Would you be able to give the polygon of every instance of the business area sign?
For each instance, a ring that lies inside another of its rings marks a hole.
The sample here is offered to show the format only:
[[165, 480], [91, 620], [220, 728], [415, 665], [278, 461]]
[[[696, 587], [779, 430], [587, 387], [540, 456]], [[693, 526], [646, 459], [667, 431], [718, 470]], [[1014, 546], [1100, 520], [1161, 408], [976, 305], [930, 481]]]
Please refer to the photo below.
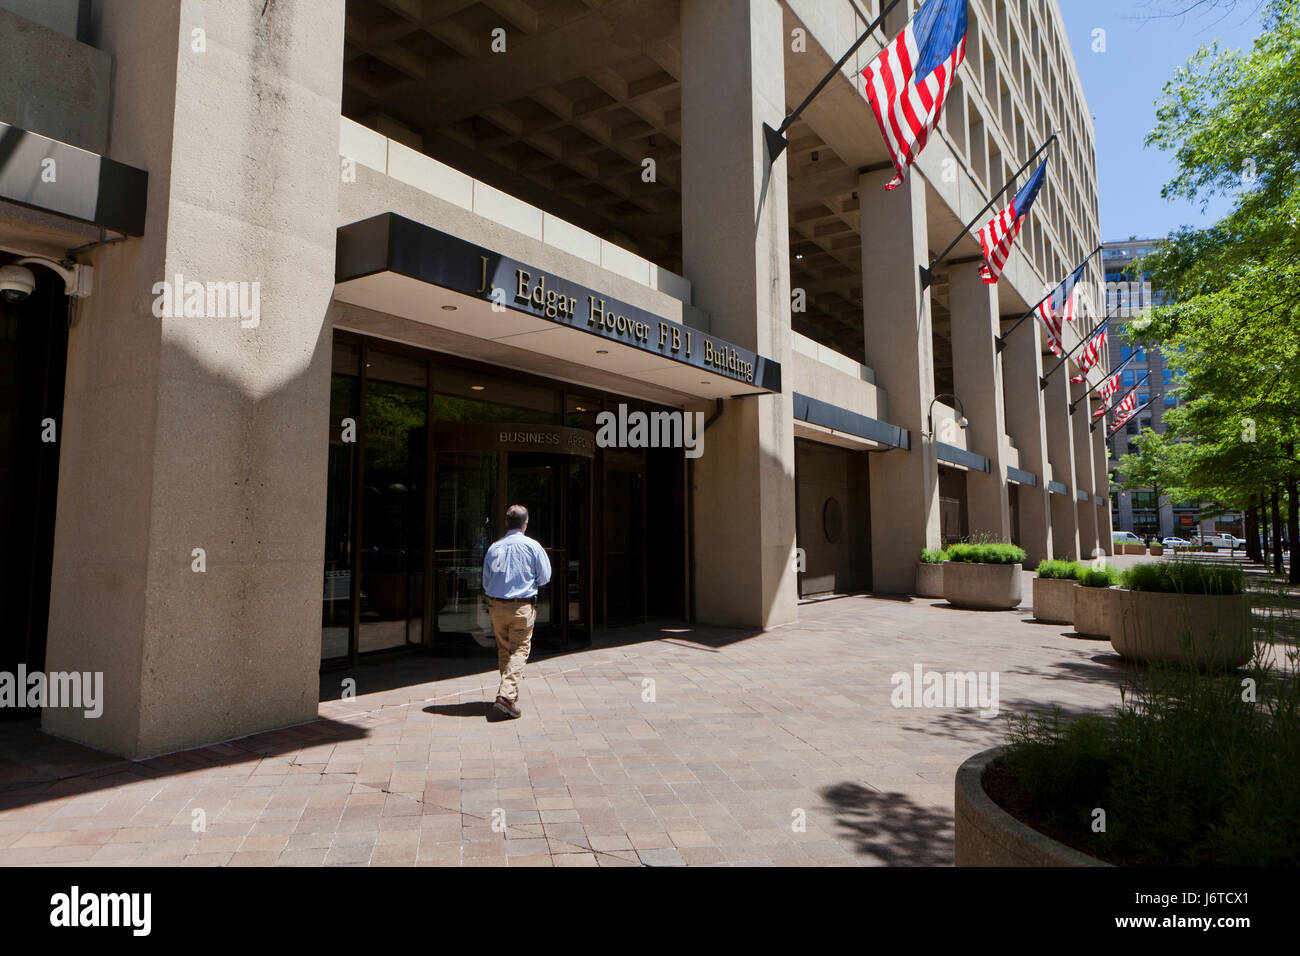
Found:
[[337, 248], [336, 282], [341, 283], [384, 272], [396, 273], [673, 360], [770, 392], [781, 391], [781, 371], [779, 363], [710, 335], [548, 272], [390, 212], [339, 228]]

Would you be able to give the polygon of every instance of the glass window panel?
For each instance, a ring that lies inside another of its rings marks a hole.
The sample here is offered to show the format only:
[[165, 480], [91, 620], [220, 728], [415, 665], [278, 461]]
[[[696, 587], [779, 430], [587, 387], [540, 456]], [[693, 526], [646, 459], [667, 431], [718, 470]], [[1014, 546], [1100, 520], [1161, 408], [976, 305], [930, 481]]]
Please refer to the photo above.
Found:
[[[438, 411], [439, 421], [512, 421], [534, 423], [556, 424], [559, 410], [559, 390], [517, 382], [496, 375], [475, 372], [460, 368], [440, 366], [436, 369], [434, 383], [440, 409], [446, 409], [446, 418], [442, 410]], [[475, 403], [466, 406], [465, 401]]]
[[428, 417], [427, 366], [425, 362], [368, 349], [364, 406], [365, 440], [360, 560], [361, 610], [358, 650], [363, 653], [422, 642]]
[[487, 548], [496, 537], [498, 462], [496, 452], [445, 452], [437, 454], [437, 480], [435, 549], [435, 586], [434, 603], [439, 644], [463, 642], [472, 638], [485, 647], [493, 646], [495, 641], [482, 585], [482, 567]]
[[360, 349], [348, 343], [335, 343], [332, 360], [334, 369], [331, 379], [324, 575], [322, 598], [322, 631], [321, 656], [324, 660], [347, 657], [351, 654], [352, 588], [355, 556], [354, 493], [358, 463], [355, 424], [350, 431], [344, 428], [344, 419], [356, 420], [359, 416], [360, 381], [359, 376]]

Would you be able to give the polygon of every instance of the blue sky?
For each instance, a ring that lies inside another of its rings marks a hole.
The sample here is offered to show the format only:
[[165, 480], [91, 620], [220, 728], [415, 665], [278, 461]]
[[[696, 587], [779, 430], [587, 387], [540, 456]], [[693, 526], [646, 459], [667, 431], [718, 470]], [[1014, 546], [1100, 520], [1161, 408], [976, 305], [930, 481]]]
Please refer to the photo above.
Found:
[[[1172, 155], [1144, 146], [1145, 137], [1154, 124], [1155, 105], [1164, 85], [1198, 48], [1217, 39], [1226, 47], [1249, 49], [1262, 27], [1257, 0], [1241, 0], [1234, 11], [1212, 10], [1172, 19], [1152, 19], [1153, 15], [1192, 6], [1193, 0], [1058, 0], [1096, 129], [1102, 240], [1165, 236], [1179, 225], [1205, 226], [1228, 210], [1228, 201], [1216, 197], [1203, 214], [1198, 203], [1170, 202], [1160, 197], [1160, 189], [1173, 177]], [[1093, 52], [1093, 30], [1105, 29], [1105, 52]]]

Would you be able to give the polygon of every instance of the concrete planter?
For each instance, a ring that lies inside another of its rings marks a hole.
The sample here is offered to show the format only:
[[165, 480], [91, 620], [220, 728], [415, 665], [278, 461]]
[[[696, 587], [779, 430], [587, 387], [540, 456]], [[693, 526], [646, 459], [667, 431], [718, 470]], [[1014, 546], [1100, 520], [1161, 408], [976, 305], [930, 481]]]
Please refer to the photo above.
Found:
[[1111, 609], [1113, 602], [1112, 588], [1104, 587], [1086, 587], [1076, 583], [1073, 592], [1073, 623], [1076, 633], [1103, 639], [1110, 639]]
[[972, 609], [1005, 610], [1017, 607], [1021, 602], [1021, 564], [991, 564], [945, 561], [943, 565], [943, 598], [955, 606]]
[[1163, 545], [1152, 545], [1148, 548], [1150, 556], [1161, 556], [1163, 553]]
[[943, 564], [919, 562], [917, 566], [915, 592], [918, 596], [936, 598], [944, 598], [943, 581]]
[[993, 748], [972, 756], [960, 766], [955, 776], [954, 839], [954, 865], [959, 866], [1077, 866], [1102, 867], [1111, 865], [1050, 838], [1015, 819], [995, 803], [984, 790], [982, 779], [989, 764], [999, 756], [1002, 748]]
[[1248, 662], [1253, 654], [1249, 607], [1244, 595], [1204, 595], [1134, 591], [1113, 587], [1109, 637], [1113, 647], [1121, 656], [1140, 663], [1167, 662], [1196, 666], [1238, 667]]
[[1076, 581], [1072, 579], [1058, 579], [1034, 577], [1032, 587], [1034, 619], [1042, 622], [1067, 624], [1073, 622], [1074, 612], [1074, 602], [1073, 591]]

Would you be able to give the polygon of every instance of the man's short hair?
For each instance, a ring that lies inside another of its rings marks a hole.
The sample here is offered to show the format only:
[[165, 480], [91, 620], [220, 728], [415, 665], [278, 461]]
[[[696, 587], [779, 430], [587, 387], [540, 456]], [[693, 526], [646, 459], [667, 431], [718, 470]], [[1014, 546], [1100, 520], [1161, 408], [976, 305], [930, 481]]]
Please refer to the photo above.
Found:
[[524, 528], [528, 520], [528, 511], [524, 506], [516, 504], [509, 507], [506, 513], [506, 522], [508, 530], [516, 530]]

